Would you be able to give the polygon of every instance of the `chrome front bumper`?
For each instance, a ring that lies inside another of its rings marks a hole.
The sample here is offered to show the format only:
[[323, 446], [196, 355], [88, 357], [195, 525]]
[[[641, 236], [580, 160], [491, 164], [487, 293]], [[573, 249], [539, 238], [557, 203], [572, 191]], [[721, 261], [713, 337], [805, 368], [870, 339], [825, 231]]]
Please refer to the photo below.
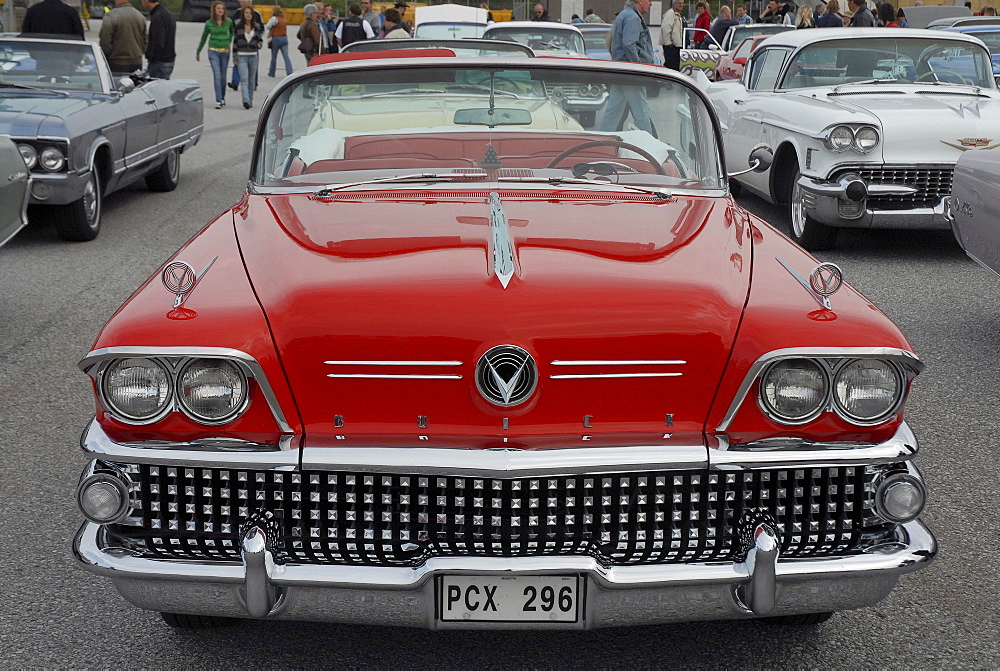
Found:
[[[69, 204], [80, 200], [83, 196], [85, 187], [89, 180], [90, 171], [82, 173], [56, 173], [50, 174], [32, 173], [32, 189], [29, 193], [31, 205], [60, 205]], [[47, 186], [50, 194], [44, 199], [36, 198], [35, 191], [41, 185]]]
[[[847, 184], [843, 182], [831, 182], [803, 176], [798, 182], [804, 193], [803, 205], [809, 217], [820, 223], [837, 228], [869, 228], [931, 230], [942, 230], [951, 228], [946, 213], [947, 197], [943, 198], [933, 207], [925, 207], [897, 210], [874, 209], [868, 206], [868, 200], [854, 201], [847, 195]], [[917, 190], [905, 185], [871, 183], [866, 185], [868, 195], [910, 195]], [[846, 217], [841, 211], [841, 203], [861, 202], [859, 212]]]
[[[128, 551], [108, 546], [103, 527], [89, 522], [82, 526], [74, 541], [74, 553], [85, 569], [110, 578], [123, 597], [137, 607], [157, 611], [222, 616], [420, 627], [431, 629], [480, 628], [594, 628], [696, 620], [725, 619], [835, 611], [870, 606], [887, 596], [901, 575], [922, 568], [934, 559], [937, 549], [935, 538], [918, 519], [898, 528], [896, 541], [854, 556], [782, 560], [773, 535], [766, 530], [758, 535], [745, 561], [677, 565], [606, 567], [589, 558], [578, 556], [531, 558], [433, 558], [417, 568], [278, 564], [267, 545], [265, 529], [252, 525], [242, 533], [243, 563], [218, 563], [136, 558]], [[553, 574], [583, 576], [585, 585], [585, 608], [579, 623], [535, 623], [441, 622], [436, 615], [436, 576], [459, 574], [494, 576]]]

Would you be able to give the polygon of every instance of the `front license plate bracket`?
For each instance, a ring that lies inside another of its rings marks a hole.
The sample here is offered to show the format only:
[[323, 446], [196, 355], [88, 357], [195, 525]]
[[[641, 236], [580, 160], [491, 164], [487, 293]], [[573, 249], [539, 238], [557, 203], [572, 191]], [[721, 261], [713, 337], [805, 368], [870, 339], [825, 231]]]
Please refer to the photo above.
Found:
[[441, 623], [481, 622], [488, 623], [583, 624], [586, 597], [586, 580], [580, 574], [545, 575], [470, 574], [439, 575], [435, 582], [435, 602], [436, 620]]

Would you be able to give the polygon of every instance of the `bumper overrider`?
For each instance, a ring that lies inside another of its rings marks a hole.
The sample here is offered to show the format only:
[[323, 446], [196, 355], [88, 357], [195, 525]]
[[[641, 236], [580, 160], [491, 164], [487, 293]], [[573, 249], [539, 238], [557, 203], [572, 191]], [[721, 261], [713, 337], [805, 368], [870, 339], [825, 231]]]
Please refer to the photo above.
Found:
[[877, 176], [849, 169], [840, 171], [830, 180], [801, 176], [798, 183], [802, 190], [804, 210], [811, 219], [829, 226], [841, 228], [871, 228], [933, 230], [950, 228], [946, 213], [946, 204], [950, 191], [951, 169], [935, 170], [942, 175], [929, 193], [923, 180], [904, 173], [929, 172], [916, 169], [900, 169], [898, 177], [893, 170], [866, 171], [875, 172]]
[[[733, 523], [739, 549], [733, 560], [617, 565], [587, 553], [507, 556], [429, 556], [411, 565], [368, 565], [296, 561], [279, 521], [262, 505], [231, 530], [230, 554], [176, 560], [124, 547], [113, 526], [86, 521], [74, 539], [74, 554], [85, 569], [110, 578], [123, 597], [137, 607], [157, 611], [231, 617], [322, 621], [431, 628], [534, 628], [573, 629], [711, 619], [747, 618], [827, 612], [871, 606], [890, 594], [900, 575], [920, 569], [933, 561], [937, 550], [934, 537], [918, 518], [892, 526], [861, 549], [811, 557], [783, 548], [779, 522], [763, 509], [751, 510]], [[919, 481], [919, 471], [909, 463], [917, 448], [913, 434], [905, 425], [886, 443], [851, 446], [802, 443], [769, 453], [681, 448], [680, 454], [657, 447], [615, 448], [624, 458], [615, 463], [606, 461], [611, 450], [548, 450], [546, 454], [467, 451], [458, 460], [432, 454], [454, 450], [399, 450], [399, 458], [364, 467], [377, 484], [386, 472], [429, 472], [433, 480], [452, 469], [478, 483], [494, 478], [538, 478], [542, 487], [555, 472], [614, 474], [616, 481], [632, 472], [689, 472], [698, 483], [720, 474], [751, 474], [778, 467], [790, 474], [820, 467], [845, 471], [885, 464]], [[94, 459], [82, 482], [102, 468], [124, 463], [184, 473], [213, 467], [259, 469], [264, 465], [284, 474], [316, 472], [320, 449], [301, 455], [289, 450], [262, 454], [199, 452], [184, 447], [149, 449], [113, 443], [94, 422], [84, 434], [83, 447]], [[355, 451], [330, 450], [330, 462], [318, 468], [323, 473], [357, 468]], [[518, 617], [489, 616], [489, 609], [504, 595], [533, 595], [517, 602]], [[630, 480], [632, 488], [645, 485], [645, 477]], [[476, 454], [484, 455], [481, 468], [474, 465]], [[192, 486], [192, 496], [200, 496], [200, 487]]]

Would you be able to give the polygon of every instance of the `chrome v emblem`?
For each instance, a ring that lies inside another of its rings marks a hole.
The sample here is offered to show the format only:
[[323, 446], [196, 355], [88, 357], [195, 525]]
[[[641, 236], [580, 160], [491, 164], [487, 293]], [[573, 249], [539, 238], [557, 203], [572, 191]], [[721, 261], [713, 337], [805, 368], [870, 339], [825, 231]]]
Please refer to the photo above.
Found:
[[525, 359], [510, 380], [504, 381], [501, 376], [491, 362], [487, 361], [493, 380], [501, 391], [501, 395], [505, 404], [509, 404], [511, 399], [513, 390], [515, 389], [522, 375], [529, 360]]
[[491, 217], [490, 215], [493, 254], [493, 272], [498, 278], [503, 288], [506, 289], [512, 276], [517, 272], [516, 261], [513, 242], [499, 195], [495, 192], [490, 192], [490, 199]]

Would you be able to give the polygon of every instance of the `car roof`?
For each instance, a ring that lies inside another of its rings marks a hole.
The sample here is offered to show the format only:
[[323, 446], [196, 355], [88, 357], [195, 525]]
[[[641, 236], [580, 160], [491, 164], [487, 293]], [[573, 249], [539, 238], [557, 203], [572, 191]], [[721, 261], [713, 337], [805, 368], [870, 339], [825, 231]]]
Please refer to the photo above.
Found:
[[512, 21], [510, 22], [498, 23], [490, 24], [487, 29], [488, 32], [513, 28], [518, 29], [533, 30], [552, 29], [570, 32], [581, 33], [580, 29], [575, 26], [553, 22], [519, 21]]
[[1000, 17], [996, 16], [959, 16], [957, 17], [950, 17], [933, 20], [927, 24], [927, 27], [936, 26], [950, 26], [948, 27], [963, 25], [972, 26], [981, 24], [992, 25], [1000, 25]]
[[956, 26], [947, 28], [942, 32], [957, 33], [972, 34], [986, 32], [996, 32], [1000, 31], [1000, 23], [995, 24], [980, 25], [968, 26]]
[[814, 43], [829, 40], [879, 38], [912, 39], [919, 38], [937, 40], [945, 39], [950, 40], [979, 43], [975, 38], [959, 33], [949, 33], [939, 30], [887, 28], [852, 28], [817, 28], [806, 30], [796, 30], [779, 32], [769, 36], [768, 43], [769, 47], [781, 46], [795, 48]]

